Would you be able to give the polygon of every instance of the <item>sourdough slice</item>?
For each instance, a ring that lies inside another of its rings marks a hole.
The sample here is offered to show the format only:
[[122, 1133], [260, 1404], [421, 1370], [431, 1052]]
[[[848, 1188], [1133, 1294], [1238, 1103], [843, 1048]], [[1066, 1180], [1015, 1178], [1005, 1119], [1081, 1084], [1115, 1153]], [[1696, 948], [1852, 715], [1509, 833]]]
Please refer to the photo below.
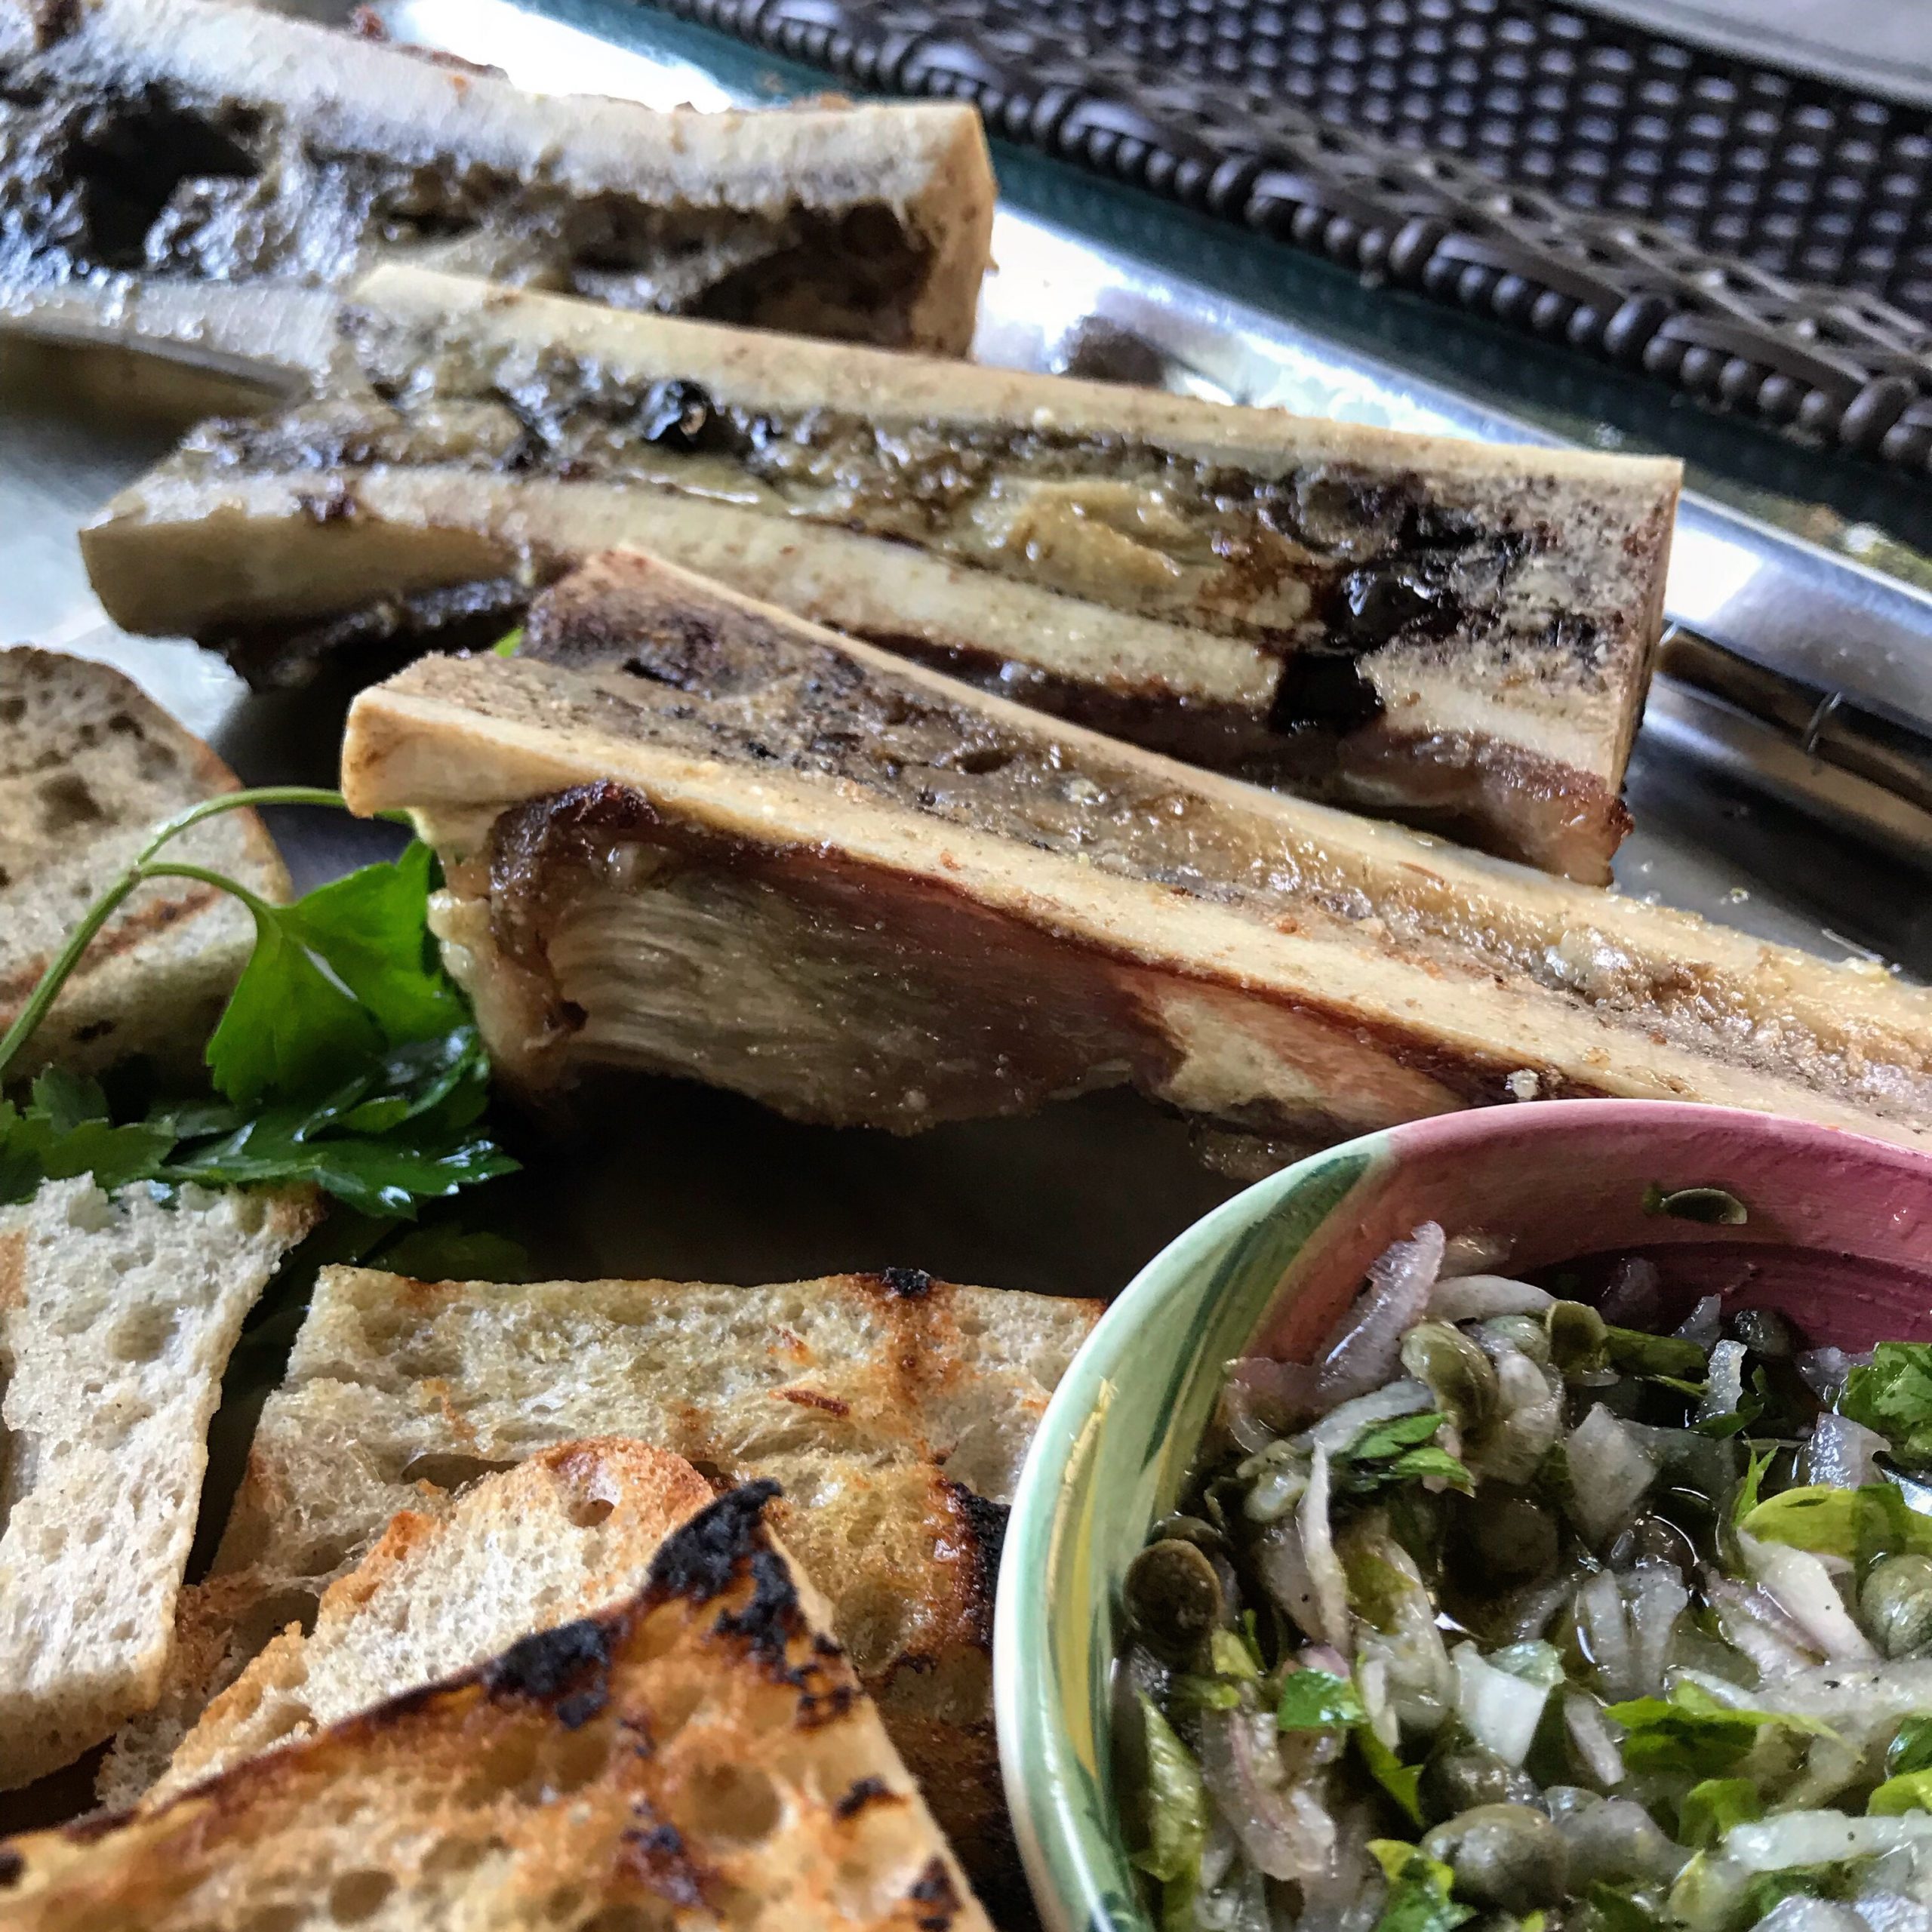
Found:
[[86, 1177], [45, 1183], [30, 1203], [0, 1214], [0, 1420], [5, 1426], [0, 1522], [0, 1788], [21, 1785], [71, 1761], [158, 1696], [172, 1637], [177, 1597], [193, 1535], [207, 1456], [206, 1437], [226, 1364], [247, 1312], [285, 1254], [315, 1219], [309, 1195], [186, 1188], [171, 1207], [134, 1188], [110, 1200]]
[[1664, 909], [1557, 880], [1192, 768], [1035, 714], [635, 555], [605, 558], [549, 593], [533, 626], [583, 641], [586, 669], [528, 659], [425, 660], [356, 700], [344, 749], [345, 785], [355, 810], [408, 808], [440, 853], [450, 888], [435, 917], [453, 968], [472, 991], [499, 1075], [528, 1092], [557, 1094], [591, 1067], [641, 1067], [732, 1087], [798, 1118], [899, 1130], [1030, 1109], [1060, 1094], [1127, 1083], [1208, 1125], [1306, 1145], [1467, 1106], [1577, 1095], [1693, 1100], [1749, 1107], [1932, 1146], [1932, 993], [1766, 944]]
[[[183, 1663], [209, 1672], [201, 1684], [172, 1687], [176, 1731], [183, 1714], [358, 1560], [398, 1509], [438, 1514], [463, 1485], [565, 1440], [618, 1433], [660, 1444], [723, 1479], [774, 1477], [783, 1487], [772, 1520], [829, 1598], [833, 1627], [977, 1885], [1023, 1896], [1000, 1795], [990, 1700], [990, 1615], [1004, 1509], [1047, 1398], [1099, 1313], [1094, 1303], [953, 1285], [910, 1269], [756, 1288], [621, 1280], [512, 1286], [413, 1281], [368, 1270], [324, 1270], [281, 1386], [266, 1402], [214, 1574], [184, 1607]], [[118, 1740], [101, 1795], [125, 1804], [170, 1739], [137, 1725]]]
[[625, 1605], [524, 1638], [476, 1669], [362, 1714], [132, 1818], [17, 1838], [0, 1850], [6, 1923], [25, 1932], [140, 1924], [150, 1932], [301, 1932], [365, 1921], [418, 1932], [579, 1932], [579, 1928], [740, 1927], [780, 1932], [983, 1932], [988, 1924], [845, 1657], [828, 1635], [822, 1605], [758, 1519], [768, 1487], [752, 1484], [718, 1500], [664, 1542], [643, 1589]]
[[335, 337], [334, 287], [377, 261], [411, 261], [497, 281], [569, 288], [592, 300], [958, 354], [971, 343], [995, 197], [989, 159], [976, 111], [955, 104], [819, 105], [743, 113], [658, 112], [621, 100], [529, 93], [488, 72], [224, 0], [0, 0], [0, 221], [11, 242], [0, 266], [0, 327], [159, 350], [215, 367], [306, 383], [327, 368]]
[[1427, 824], [1550, 869], [1601, 884], [1628, 822], [1618, 795], [1659, 633], [1678, 471], [1673, 463], [1417, 437], [1164, 394], [608, 311], [548, 294], [490, 293], [445, 275], [387, 268], [358, 284], [346, 367], [331, 395], [276, 417], [204, 425], [170, 461], [122, 494], [82, 541], [96, 589], [122, 625], [220, 642], [252, 676], [313, 669], [314, 657], [405, 623], [463, 626], [481, 608], [503, 629], [506, 603], [596, 547], [628, 542], [1030, 703], [1210, 766]]
[[285, 1629], [210, 1706], [183, 1743], [148, 1801], [156, 1804], [251, 1755], [284, 1746], [415, 1687], [448, 1676], [503, 1650], [521, 1636], [589, 1615], [635, 1595], [666, 1536], [713, 1500], [711, 1485], [683, 1458], [629, 1439], [603, 1438], [564, 1443], [472, 1487], [439, 1518], [400, 1512], [362, 1561], [324, 1593], [313, 1630]]
[[[23, 647], [0, 651], [0, 1032], [14, 1019], [81, 916], [167, 817], [237, 786], [232, 774], [116, 669], [88, 660]], [[112, 918], [83, 958], [18, 1066], [24, 1072], [51, 1062], [88, 1072], [137, 1053], [174, 1072], [201, 1073], [200, 1052], [251, 949], [254, 934], [248, 913], [229, 895], [192, 881], [164, 880], [144, 885]], [[169, 848], [180, 860], [219, 871], [271, 901], [287, 897], [288, 877], [258, 817], [238, 811], [205, 821]]]

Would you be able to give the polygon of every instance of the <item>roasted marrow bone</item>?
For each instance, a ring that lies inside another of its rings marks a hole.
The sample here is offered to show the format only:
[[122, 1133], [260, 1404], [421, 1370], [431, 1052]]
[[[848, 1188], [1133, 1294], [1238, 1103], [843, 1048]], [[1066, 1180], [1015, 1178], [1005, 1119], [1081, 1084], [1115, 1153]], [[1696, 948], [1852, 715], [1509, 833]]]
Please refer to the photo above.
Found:
[[448, 958], [472, 990], [500, 1071], [528, 1092], [556, 1092], [595, 1066], [675, 1072], [737, 1088], [798, 1118], [910, 1131], [950, 1118], [1017, 1112], [1080, 1090], [1126, 1083], [1211, 1125], [1303, 1143], [1471, 1105], [1587, 1094], [1700, 1100], [1798, 1115], [1932, 1146], [1932, 994], [1760, 943], [1687, 916], [1558, 881], [1192, 769], [1029, 712], [635, 555], [586, 566], [534, 607], [525, 655], [421, 662], [357, 700], [344, 752], [345, 784], [358, 811], [408, 808], [441, 854], [450, 886], [438, 918]]
[[[1552, 869], [1600, 881], [1627, 823], [1617, 795], [1657, 639], [1677, 475], [1674, 464], [1417, 438], [1102, 385], [949, 365], [597, 309], [558, 297], [501, 294], [432, 274], [385, 269], [358, 285], [354, 375], [337, 393], [274, 418], [205, 425], [170, 465], [121, 498], [88, 543], [97, 589], [124, 625], [221, 640], [306, 626], [340, 641], [343, 614], [466, 583], [540, 579], [602, 541], [626, 540], [995, 689], [1204, 764], [1424, 822]], [[245, 542], [247, 570], [205, 567]], [[316, 504], [340, 528], [317, 534]], [[399, 530], [434, 530], [412, 549]]]
[[529, 94], [494, 75], [222, 0], [0, 0], [0, 319], [44, 333], [115, 340], [304, 378], [325, 366], [333, 340], [334, 300], [324, 292], [378, 261], [413, 261], [515, 284], [565, 288], [592, 300], [958, 354], [970, 343], [995, 195], [977, 115], [954, 106], [822, 107], [746, 114], [662, 113], [614, 100]]

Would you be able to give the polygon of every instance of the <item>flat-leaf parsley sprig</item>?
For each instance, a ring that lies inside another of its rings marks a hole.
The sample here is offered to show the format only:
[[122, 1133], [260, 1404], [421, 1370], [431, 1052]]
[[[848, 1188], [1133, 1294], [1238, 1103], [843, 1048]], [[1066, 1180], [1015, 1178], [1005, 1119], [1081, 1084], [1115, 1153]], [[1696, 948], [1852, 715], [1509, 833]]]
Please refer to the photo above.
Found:
[[225, 811], [272, 804], [344, 805], [337, 792], [280, 786], [230, 792], [168, 820], [88, 910], [0, 1041], [0, 1083], [114, 912], [144, 882], [166, 878], [192, 880], [231, 894], [248, 909], [256, 927], [256, 945], [205, 1050], [213, 1094], [155, 1103], [142, 1117], [116, 1122], [100, 1083], [53, 1068], [38, 1076], [25, 1106], [0, 1099], [0, 1203], [27, 1198], [43, 1181], [91, 1173], [104, 1189], [143, 1181], [168, 1185], [310, 1183], [367, 1214], [412, 1217], [417, 1203], [515, 1169], [479, 1124], [488, 1099], [489, 1065], [467, 1004], [442, 967], [426, 926], [434, 855], [416, 841], [395, 861], [368, 866], [285, 906], [272, 903], [222, 873], [166, 857], [171, 842], [194, 825]]

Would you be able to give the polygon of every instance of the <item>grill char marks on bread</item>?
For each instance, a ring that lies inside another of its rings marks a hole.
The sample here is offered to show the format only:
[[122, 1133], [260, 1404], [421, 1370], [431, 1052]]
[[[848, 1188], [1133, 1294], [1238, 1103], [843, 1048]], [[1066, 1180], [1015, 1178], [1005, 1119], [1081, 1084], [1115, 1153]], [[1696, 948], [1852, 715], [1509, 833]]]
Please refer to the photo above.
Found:
[[504, 282], [566, 288], [596, 301], [958, 355], [970, 344], [995, 194], [978, 115], [967, 106], [824, 104], [748, 113], [659, 112], [617, 99], [532, 94], [489, 72], [223, 0], [0, 0], [0, 209], [14, 238], [0, 272], [0, 320], [35, 332], [152, 347], [204, 361], [319, 374], [331, 356], [336, 286], [378, 261], [414, 261]]
[[500, 1072], [531, 1093], [558, 1092], [587, 1066], [634, 1066], [732, 1086], [800, 1118], [910, 1131], [945, 1119], [1020, 1111], [1078, 1089], [1127, 1083], [1203, 1121], [1268, 1137], [1335, 1137], [1471, 1104], [1586, 1094], [1703, 1100], [1803, 1116], [1921, 1146], [1932, 1144], [1932, 994], [1755, 941], [1685, 915], [1566, 883], [1192, 769], [1036, 715], [633, 555], [602, 559], [558, 589], [534, 618], [540, 648], [596, 670], [525, 658], [423, 661], [356, 701], [345, 749], [345, 783], [357, 810], [408, 808], [441, 854], [451, 889], [438, 917], [448, 958], [472, 992]]
[[1554, 871], [1601, 882], [1627, 823], [1618, 795], [1657, 638], [1678, 472], [1674, 463], [1417, 438], [1148, 392], [792, 340], [387, 269], [358, 285], [353, 372], [328, 397], [273, 417], [205, 425], [169, 462], [122, 495], [84, 540], [97, 589], [123, 625], [223, 643], [253, 675], [300, 675], [321, 651], [368, 644], [392, 626], [457, 625], [480, 610], [500, 627], [517, 585], [546, 580], [591, 552], [625, 542], [1026, 701], [1210, 766], [1420, 822]]
[[280, 1633], [203, 1714], [145, 1801], [149, 1808], [260, 1751], [278, 1748], [411, 1689], [468, 1668], [524, 1637], [603, 1610], [635, 1594], [666, 1534], [712, 1502], [712, 1488], [684, 1458], [637, 1441], [610, 1438], [565, 1442], [473, 1485], [438, 1516], [400, 1511], [362, 1561], [325, 1592], [312, 1631], [294, 1623]]
[[783, 1489], [771, 1520], [829, 1599], [832, 1626], [980, 1891], [995, 1908], [1025, 1897], [1000, 1790], [990, 1699], [991, 1596], [1005, 1505], [1051, 1391], [1100, 1312], [1094, 1302], [954, 1285], [912, 1269], [760, 1287], [620, 1281], [510, 1285], [414, 1281], [370, 1270], [325, 1269], [281, 1388], [266, 1402], [213, 1575], [184, 1602], [177, 1673], [156, 1721], [124, 1732], [103, 1777], [103, 1798], [125, 1807], [159, 1773], [199, 1709], [284, 1623], [306, 1615], [401, 1510], [440, 1520], [499, 1472], [571, 1438], [623, 1435], [663, 1445], [728, 1481], [774, 1478]]
[[[0, 650], [0, 1032], [14, 1020], [84, 912], [133, 859], [162, 820], [236, 786], [232, 773], [117, 670], [88, 660], [26, 648]], [[202, 1077], [202, 1049], [254, 945], [254, 925], [246, 910], [228, 894], [194, 881], [167, 879], [143, 886], [114, 917], [82, 959], [14, 1071], [29, 1072], [51, 1062], [85, 1073], [140, 1054], [176, 1075]], [[222, 872], [271, 901], [285, 898], [288, 880], [262, 823], [253, 811], [234, 811], [205, 822], [173, 846], [171, 854]]]
[[[786, 1931], [985, 1932], [988, 1922], [826, 1625], [823, 1605], [760, 1521], [771, 1485], [750, 1485], [721, 1497], [666, 1540], [641, 1591], [622, 1606], [525, 1638], [475, 1669], [352, 1718], [271, 1756], [243, 1764], [152, 1812], [17, 1838], [8, 1847], [0, 1907], [19, 1932], [77, 1932], [80, 1927], [138, 1923], [155, 1932], [237, 1932], [272, 1921], [299, 1932], [383, 1915], [386, 1924], [573, 1932], [619, 1923], [691, 1929], [723, 1924]], [[856, 1807], [841, 1801], [862, 1784], [882, 1796]]]

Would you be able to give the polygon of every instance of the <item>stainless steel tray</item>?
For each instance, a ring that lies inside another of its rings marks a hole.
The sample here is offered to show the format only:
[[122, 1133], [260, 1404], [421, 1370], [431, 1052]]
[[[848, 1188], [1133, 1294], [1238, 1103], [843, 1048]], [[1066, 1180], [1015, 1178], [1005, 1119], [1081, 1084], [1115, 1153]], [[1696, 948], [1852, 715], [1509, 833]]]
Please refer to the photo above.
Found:
[[[528, 1146], [526, 1173], [495, 1188], [478, 1218], [521, 1238], [541, 1275], [617, 1274], [752, 1282], [907, 1264], [962, 1280], [1051, 1292], [1110, 1296], [1164, 1241], [1232, 1190], [1196, 1160], [1185, 1127], [1124, 1094], [1095, 1096], [1021, 1120], [948, 1126], [916, 1138], [796, 1127], [734, 1097], [674, 1082], [641, 1084], [577, 1146]], [[1660, 683], [1641, 738], [1629, 789], [1638, 828], [1618, 861], [1620, 887], [1829, 956], [1860, 955], [1932, 977], [1932, 899], [1918, 863], [1932, 851], [1932, 820], [1900, 794], [1811, 757], [1796, 737], [1675, 683]], [[141, 415], [102, 358], [16, 344], [0, 349], [0, 638], [34, 641], [115, 662], [217, 747], [248, 781], [332, 782], [344, 691], [251, 697], [220, 662], [185, 642], [129, 638], [113, 629], [88, 589], [74, 538], [78, 524], [168, 448], [180, 425]], [[1097, 320], [1150, 344], [1172, 386], [1231, 398], [1497, 440], [1553, 433], [1337, 340], [1277, 306], [1242, 306], [1159, 266], [1011, 208], [1001, 211], [978, 350], [984, 360], [1057, 368]], [[1675, 615], [1729, 648], [1920, 718], [1932, 716], [1932, 598], [1701, 498], [1687, 510], [1671, 596]], [[395, 34], [501, 66], [525, 84], [720, 106], [745, 94], [680, 57], [640, 9], [598, 0], [385, 0], [375, 9]], [[319, 812], [274, 815], [298, 888], [389, 848], [392, 832]], [[248, 1429], [248, 1392], [238, 1385], [217, 1423], [205, 1521], [219, 1521]], [[85, 1804], [84, 1776], [0, 1809], [0, 1829], [49, 1819]], [[303, 11], [340, 20], [349, 0], [311, 0]], [[274, 1364], [257, 1349], [246, 1378], [257, 1394]], [[587, 18], [631, 43], [620, 49], [580, 24]]]

